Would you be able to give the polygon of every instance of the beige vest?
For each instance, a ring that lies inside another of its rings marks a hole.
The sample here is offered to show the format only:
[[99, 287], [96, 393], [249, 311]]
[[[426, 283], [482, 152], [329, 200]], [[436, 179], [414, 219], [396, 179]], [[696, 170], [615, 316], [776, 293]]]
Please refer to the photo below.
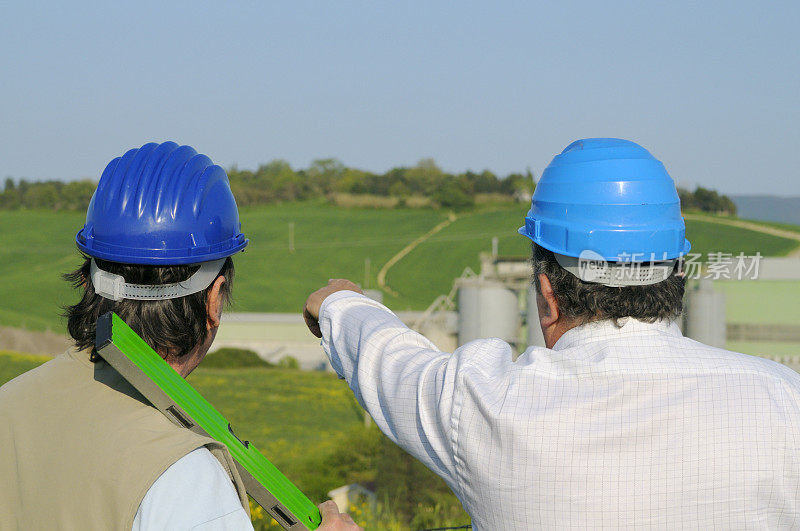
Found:
[[245, 489], [228, 451], [221, 443], [176, 426], [154, 408], [106, 362], [89, 362], [88, 352], [69, 351], [0, 387], [0, 530], [20, 529], [29, 530], [130, 530], [140, 502], [154, 481], [173, 463], [195, 449], [206, 446], [229, 473], [245, 510], [249, 511]]

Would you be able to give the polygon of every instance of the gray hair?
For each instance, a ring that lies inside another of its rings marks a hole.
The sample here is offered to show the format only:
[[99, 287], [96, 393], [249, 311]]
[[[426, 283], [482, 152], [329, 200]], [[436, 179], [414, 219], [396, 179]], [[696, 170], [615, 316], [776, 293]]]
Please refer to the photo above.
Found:
[[552, 286], [559, 310], [565, 316], [580, 323], [606, 319], [612, 319], [619, 324], [619, 318], [632, 317], [642, 321], [651, 323], [660, 320], [674, 320], [681, 314], [683, 307], [683, 298], [685, 287], [685, 280], [682, 275], [678, 275], [681, 265], [680, 261], [675, 265], [676, 271], [664, 281], [649, 285], [616, 287], [605, 286], [601, 284], [583, 281], [560, 266], [552, 252], [534, 243], [532, 249], [533, 280], [537, 291], [541, 295], [541, 288], [538, 276], [542, 274], [546, 275]]

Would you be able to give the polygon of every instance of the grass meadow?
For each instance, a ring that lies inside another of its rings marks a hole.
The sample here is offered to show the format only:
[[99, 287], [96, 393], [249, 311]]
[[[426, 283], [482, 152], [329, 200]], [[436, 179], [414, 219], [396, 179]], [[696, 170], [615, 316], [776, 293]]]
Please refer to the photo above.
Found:
[[704, 257], [711, 252], [727, 252], [737, 255], [742, 252], [746, 255], [755, 255], [756, 252], [760, 252], [762, 256], [784, 256], [798, 247], [798, 242], [790, 239], [723, 224], [702, 220], [686, 220], [686, 234], [692, 245], [691, 253], [701, 253]]
[[[306, 202], [243, 208], [241, 214], [243, 231], [251, 239], [247, 250], [236, 257], [235, 311], [280, 312], [298, 312], [308, 294], [334, 277], [345, 277], [375, 289], [378, 271], [398, 251], [448, 217], [443, 210], [341, 208], [321, 202]], [[79, 265], [80, 260], [73, 237], [85, 219], [81, 212], [0, 211], [0, 232], [3, 236], [0, 259], [5, 268], [0, 278], [0, 325], [61, 331], [60, 307], [74, 300], [74, 295], [59, 275]], [[387, 284], [400, 295], [385, 294], [384, 303], [396, 310], [423, 310], [439, 295], [449, 291], [455, 278], [468, 266], [477, 272], [480, 252], [489, 252], [493, 236], [498, 236], [500, 255], [528, 255], [528, 240], [516, 233], [526, 212], [526, 205], [487, 205], [461, 214], [454, 222], [418, 246], [388, 271]], [[757, 251], [766, 256], [787, 254], [798, 246], [796, 241], [713, 222], [713, 215], [705, 220], [687, 220], [687, 234], [696, 253], [723, 252], [753, 254]]]
[[776, 228], [800, 233], [800, 225], [796, 225], [792, 224], [776, 222], [766, 221], [758, 221], [758, 223], [767, 226]]

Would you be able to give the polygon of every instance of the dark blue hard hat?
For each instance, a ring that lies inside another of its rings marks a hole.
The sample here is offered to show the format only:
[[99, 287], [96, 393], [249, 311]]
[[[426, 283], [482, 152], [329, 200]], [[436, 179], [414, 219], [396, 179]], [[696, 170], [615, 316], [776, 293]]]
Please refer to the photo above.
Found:
[[192, 147], [166, 142], [161, 144], [149, 143], [137, 149], [132, 149], [109, 163], [102, 175], [88, 209], [85, 226], [76, 234], [77, 245], [86, 255], [111, 261], [132, 264], [178, 265], [205, 262], [229, 256], [245, 248], [248, 242], [241, 230], [237, 206], [225, 171], [204, 155], [198, 154]]
[[685, 236], [685, 224], [681, 214], [680, 201], [673, 181], [662, 164], [645, 149], [634, 142], [611, 138], [592, 138], [573, 142], [557, 155], [543, 173], [535, 189], [530, 210], [519, 232], [543, 247], [561, 255], [579, 257], [584, 251], [592, 251], [606, 260], [648, 261], [674, 259], [684, 255], [691, 247]]

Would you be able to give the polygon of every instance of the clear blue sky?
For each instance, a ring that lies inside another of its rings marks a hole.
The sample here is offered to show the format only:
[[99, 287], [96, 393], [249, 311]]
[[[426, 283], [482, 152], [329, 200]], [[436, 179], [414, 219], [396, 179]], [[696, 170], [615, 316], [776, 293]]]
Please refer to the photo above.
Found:
[[664, 162], [680, 186], [699, 184], [729, 193], [800, 194], [800, 2], [467, 2], [413, 1], [397, 2], [98, 2], [5, 3], [0, 20], [0, 177], [47, 179], [97, 178], [108, 160], [147, 141], [171, 139], [194, 146], [222, 165], [249, 168], [278, 157], [302, 167], [315, 158], [335, 157], [350, 165], [378, 172], [431, 156], [448, 171], [490, 169], [501, 174], [530, 168], [538, 175], [556, 153], [575, 138], [611, 135], [636, 140]]

